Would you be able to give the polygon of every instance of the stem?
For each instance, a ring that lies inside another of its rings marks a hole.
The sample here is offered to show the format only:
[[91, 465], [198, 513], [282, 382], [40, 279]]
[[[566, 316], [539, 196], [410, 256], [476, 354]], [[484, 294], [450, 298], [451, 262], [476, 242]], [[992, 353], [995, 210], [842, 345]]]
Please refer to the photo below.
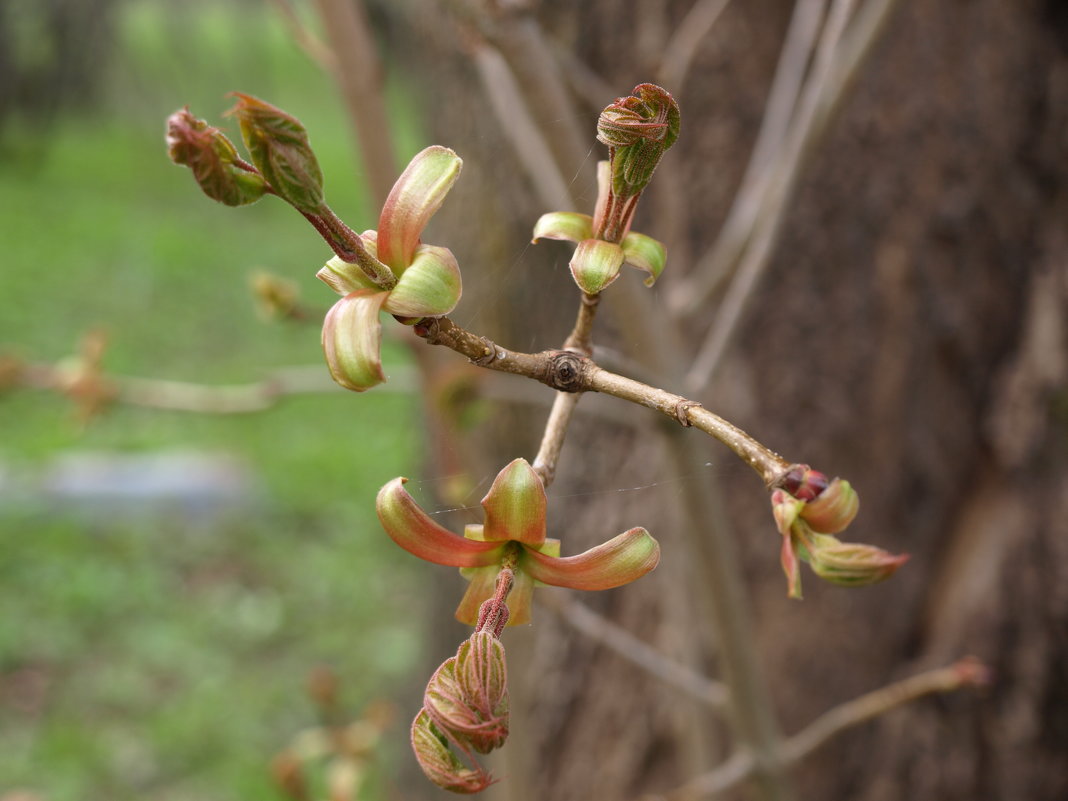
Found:
[[581, 397], [580, 393], [557, 392], [545, 428], [538, 452], [532, 466], [541, 478], [544, 485], [547, 489], [554, 479], [558, 460], [569, 423]]
[[391, 290], [397, 285], [397, 279], [390, 269], [375, 258], [367, 251], [360, 236], [339, 218], [325, 203], [316, 215], [301, 212], [342, 261], [358, 265], [371, 281], [384, 290]]
[[414, 327], [414, 332], [432, 344], [443, 345], [467, 357], [478, 366], [533, 378], [558, 390], [571, 393], [594, 391], [609, 395], [656, 410], [684, 426], [697, 428], [723, 443], [759, 474], [768, 487], [774, 485], [791, 464], [736, 426], [687, 398], [602, 369], [589, 358], [569, 351], [547, 351], [531, 354], [505, 350], [488, 339], [468, 332], [444, 316], [425, 320]]
[[791, 464], [741, 429], [698, 404], [684, 397], [602, 369], [590, 361], [587, 377], [587, 390], [600, 392], [651, 408], [677, 421], [685, 427], [691, 426], [705, 432], [725, 445], [759, 474], [767, 486], [773, 485]]
[[[551, 484], [555, 477], [556, 467], [570, 420], [582, 394], [558, 391], [547, 421], [541, 443], [532, 468], [539, 473], [546, 488]], [[584, 292], [574, 327], [564, 344], [564, 349], [576, 352], [588, 357], [592, 352], [592, 328], [600, 296]]]

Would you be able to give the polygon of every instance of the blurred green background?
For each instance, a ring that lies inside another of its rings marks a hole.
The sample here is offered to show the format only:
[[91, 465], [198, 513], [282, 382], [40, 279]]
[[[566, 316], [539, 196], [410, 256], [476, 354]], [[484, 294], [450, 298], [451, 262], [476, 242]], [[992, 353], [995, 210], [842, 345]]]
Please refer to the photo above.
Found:
[[[259, 799], [280, 797], [267, 768], [271, 756], [317, 716], [304, 688], [310, 670], [327, 665], [341, 680], [343, 708], [351, 715], [394, 690], [421, 657], [416, 562], [390, 544], [374, 518], [373, 495], [388, 478], [411, 473], [419, 454], [417, 400], [395, 388], [360, 396], [339, 391], [288, 398], [264, 413], [218, 417], [117, 406], [83, 429], [69, 400], [53, 393], [22, 390], [0, 393], [0, 795], [22, 787], [49, 801], [142, 799]], [[209, 383], [256, 381], [278, 366], [322, 364], [317, 323], [265, 322], [248, 288], [250, 273], [261, 269], [295, 280], [312, 311], [326, 310], [333, 296], [312, 277], [329, 252], [298, 214], [272, 199], [240, 210], [221, 207], [201, 195], [187, 171], [168, 163], [163, 144], [164, 119], [183, 104], [236, 137], [235, 125], [223, 118], [229, 90], [249, 92], [289, 110], [305, 122], [327, 177], [327, 197], [336, 211], [356, 229], [375, 227], [360, 181], [349, 127], [332, 83], [297, 46], [269, 3], [131, 1], [106, 3], [114, 26], [100, 83], [82, 103], [59, 102], [39, 116], [8, 110], [0, 129], [0, 351], [27, 361], [53, 362], [75, 351], [84, 331], [101, 327], [109, 337], [103, 366], [111, 373]], [[221, 458], [248, 480], [238, 497], [206, 511], [179, 504], [58, 502], [49, 485], [70, 454], [189, 453]], [[48, 14], [65, 4], [7, 0], [2, 16], [8, 55], [23, 66], [47, 68], [62, 45], [47, 35]], [[424, 144], [402, 90], [391, 86], [390, 95], [404, 161]], [[361, 797], [386, 796], [390, 783], [381, 769]], [[389, 740], [402, 743], [407, 711], [400, 713]], [[395, 346], [386, 353], [387, 373], [404, 360]]]

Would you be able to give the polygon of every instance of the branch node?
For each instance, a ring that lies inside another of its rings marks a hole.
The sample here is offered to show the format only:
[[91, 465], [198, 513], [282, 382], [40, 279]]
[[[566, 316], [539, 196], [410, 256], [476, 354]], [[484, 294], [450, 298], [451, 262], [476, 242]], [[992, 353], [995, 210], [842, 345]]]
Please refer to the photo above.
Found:
[[692, 427], [692, 422], [689, 417], [689, 412], [691, 409], [701, 407], [702, 403], [686, 399], [682, 399], [675, 404], [674, 414], [676, 418], [681, 425], [685, 427]]
[[479, 337], [482, 344], [482, 355], [476, 358], [472, 358], [471, 362], [476, 365], [482, 367], [486, 367], [492, 364], [496, 360], [505, 356], [506, 352], [486, 337]]
[[564, 392], [579, 392], [583, 390], [584, 364], [586, 359], [579, 354], [566, 350], [549, 352], [545, 383], [554, 389]]

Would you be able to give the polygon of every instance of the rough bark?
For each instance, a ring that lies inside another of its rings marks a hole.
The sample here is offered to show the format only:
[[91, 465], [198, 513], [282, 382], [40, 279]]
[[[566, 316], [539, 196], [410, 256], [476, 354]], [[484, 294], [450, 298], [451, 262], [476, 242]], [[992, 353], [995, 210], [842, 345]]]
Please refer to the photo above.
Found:
[[[787, 601], [765, 492], [753, 475], [722, 451], [684, 476], [665, 456], [656, 425], [586, 424], [606, 399], [585, 398], [554, 487], [550, 521], [571, 553], [634, 525], [646, 525], [664, 545], [664, 567], [635, 586], [587, 599], [590, 604], [682, 661], [714, 670], [713, 651], [694, 611], [701, 575], [692, 575], [687, 538], [671, 491], [611, 492], [666, 480], [716, 482], [727, 499], [757, 622], [755, 633], [784, 730], [791, 733], [834, 704], [911, 672], [975, 653], [995, 670], [990, 690], [925, 700], [831, 743], [794, 771], [798, 798], [1059, 800], [1068, 796], [1068, 528], [1068, 233], [1068, 18], [1061, 3], [1034, 0], [914, 1], [900, 8], [818, 149], [791, 206], [783, 237], [714, 392], [703, 401], [783, 454], [853, 480], [863, 500], [854, 538], [914, 554], [909, 565], [887, 584], [854, 592], [823, 586], [806, 574], [804, 602]], [[713, 717], [541, 612], [533, 628], [511, 633], [506, 643], [526, 687], [497, 791], [500, 798], [621, 799], [670, 788], [730, 752], [727, 731]], [[391, 46], [408, 53], [418, 40], [429, 59], [415, 63], [412, 78], [423, 82], [434, 137], [468, 159], [448, 233], [469, 287], [458, 320], [513, 348], [535, 350], [562, 342], [577, 301], [561, 246], [524, 247], [540, 205], [484, 100], [465, 49], [471, 29], [408, 13], [394, 18]], [[792, 4], [781, 0], [732, 3], [699, 51], [682, 96], [683, 133], [662, 182], [644, 203], [634, 228], [669, 239], [668, 283], [711, 244], [744, 168]], [[688, 8], [685, 2], [626, 4], [545, 1], [532, 14], [560, 46], [579, 56], [619, 94], [652, 75], [658, 49]], [[522, 404], [495, 412], [483, 426], [487, 455], [475, 473], [534, 451], [544, 411]], [[620, 349], [658, 333], [655, 319], [614, 324]], [[708, 320], [693, 320], [679, 357], [687, 360]], [[593, 151], [594, 109], [582, 105]], [[578, 186], [576, 196], [592, 205], [592, 188]]]

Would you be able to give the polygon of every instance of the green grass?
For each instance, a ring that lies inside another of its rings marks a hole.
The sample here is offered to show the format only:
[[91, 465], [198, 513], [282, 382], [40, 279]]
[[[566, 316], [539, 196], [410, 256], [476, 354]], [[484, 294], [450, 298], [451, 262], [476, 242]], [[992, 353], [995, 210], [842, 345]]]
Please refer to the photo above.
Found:
[[[29, 787], [49, 801], [273, 798], [266, 762], [314, 714], [303, 694], [305, 675], [316, 664], [329, 664], [340, 674], [352, 712], [394, 687], [420, 656], [418, 567], [386, 539], [373, 515], [373, 495], [389, 477], [411, 472], [418, 453], [417, 400], [394, 392], [293, 397], [266, 413], [222, 418], [115, 407], [82, 432], [64, 398], [27, 391], [0, 395], [0, 466], [28, 478], [70, 450], [133, 452], [185, 448], [224, 452], [250, 466], [263, 488], [251, 506], [209, 521], [189, 519], [177, 512], [108, 517], [47, 510], [29, 498], [0, 507], [0, 788]], [[167, 162], [161, 137], [166, 114], [183, 105], [218, 123], [228, 89], [247, 91], [293, 111], [306, 122], [327, 178], [327, 197], [356, 229], [375, 225], [358, 179], [349, 127], [332, 86], [293, 44], [265, 6], [246, 5], [248, 17], [223, 4], [138, 2], [126, 6], [108, 103], [90, 115], [62, 117], [50, 131], [7, 130], [0, 168], [0, 351], [51, 362], [71, 352], [84, 331], [100, 326], [110, 333], [105, 368], [118, 373], [210, 383], [257, 380], [275, 366], [321, 363], [318, 325], [265, 324], [257, 315], [247, 285], [249, 272], [264, 269], [297, 281], [308, 305], [325, 310], [334, 298], [312, 276], [329, 254], [300, 216], [272, 198], [241, 210], [222, 207], [202, 196], [186, 171]], [[401, 155], [413, 153], [419, 140], [401, 92], [391, 93], [402, 131]], [[387, 353], [387, 366], [404, 360], [396, 347]]]

